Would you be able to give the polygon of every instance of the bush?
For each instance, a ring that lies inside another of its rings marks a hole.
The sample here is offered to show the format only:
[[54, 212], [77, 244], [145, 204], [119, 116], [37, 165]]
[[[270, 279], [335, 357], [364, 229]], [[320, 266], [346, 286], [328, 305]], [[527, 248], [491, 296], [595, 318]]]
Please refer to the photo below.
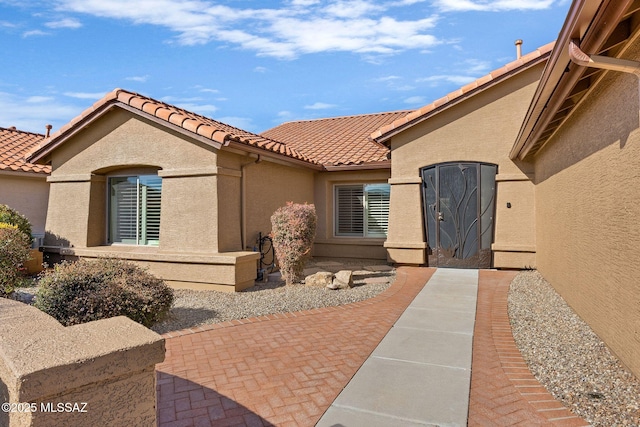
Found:
[[30, 239], [14, 225], [0, 222], [0, 297], [5, 297], [10, 295], [16, 286], [19, 286], [23, 279], [22, 265], [30, 259]]
[[0, 223], [4, 223], [14, 225], [22, 232], [26, 235], [29, 241], [29, 247], [32, 238], [31, 236], [32, 232], [31, 225], [29, 221], [26, 217], [15, 210], [4, 204], [0, 204]]
[[287, 285], [300, 281], [306, 260], [310, 257], [313, 242], [315, 237], [317, 218], [314, 205], [302, 204], [294, 204], [290, 201], [286, 206], [279, 208], [271, 217], [273, 246], [279, 263], [282, 276]]
[[131, 262], [115, 259], [102, 258], [94, 261], [82, 260], [72, 263], [66, 262], [56, 265], [53, 270], [44, 274], [40, 281], [40, 287], [36, 295], [35, 306], [53, 317], [66, 326], [123, 315], [147, 327], [163, 319], [168, 312], [173, 302], [173, 291], [161, 280]]

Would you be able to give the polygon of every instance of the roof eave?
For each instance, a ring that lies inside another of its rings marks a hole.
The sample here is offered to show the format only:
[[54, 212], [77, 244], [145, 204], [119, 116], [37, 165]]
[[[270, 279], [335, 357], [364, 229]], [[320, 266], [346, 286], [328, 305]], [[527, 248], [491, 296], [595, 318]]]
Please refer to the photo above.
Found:
[[232, 140], [229, 140], [225, 147], [227, 146], [230, 148], [249, 153], [257, 154], [264, 157], [278, 160], [319, 171], [324, 169], [322, 165], [285, 155], [276, 153], [272, 151], [264, 149]]
[[348, 171], [352, 170], [356, 171], [369, 170], [391, 169], [391, 161], [380, 161], [378, 162], [368, 162], [357, 164], [331, 165], [325, 165], [324, 168], [328, 171]]
[[573, 2], [550, 58], [546, 66], [520, 130], [508, 156], [513, 160], [525, 160], [529, 155], [537, 140], [558, 110], [568, 94], [587, 68], [572, 63], [569, 54], [569, 47], [571, 40], [576, 39], [581, 40], [581, 46], [586, 51], [596, 50], [601, 46], [616, 27], [617, 23], [633, 0], [585, 0]]

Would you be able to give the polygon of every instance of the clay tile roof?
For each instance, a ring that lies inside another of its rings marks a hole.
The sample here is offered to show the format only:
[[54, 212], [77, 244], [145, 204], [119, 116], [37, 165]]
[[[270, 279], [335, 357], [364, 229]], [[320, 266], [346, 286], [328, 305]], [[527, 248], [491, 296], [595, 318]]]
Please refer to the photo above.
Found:
[[0, 170], [6, 171], [27, 172], [45, 174], [49, 174], [51, 170], [50, 166], [30, 163], [26, 161], [26, 155], [46, 137], [41, 134], [34, 133], [17, 130], [14, 128], [0, 128]]
[[265, 137], [285, 142], [287, 146], [304, 152], [319, 163], [326, 166], [333, 165], [359, 165], [367, 163], [388, 161], [389, 149], [383, 145], [375, 142], [369, 136], [377, 129], [394, 121], [406, 115], [410, 111], [391, 112], [301, 121], [288, 122], [261, 133]]
[[373, 139], [379, 142], [383, 142], [387, 140], [394, 134], [416, 123], [421, 121], [453, 104], [466, 98], [516, 73], [524, 70], [534, 65], [547, 58], [553, 49], [555, 42], [551, 42], [533, 51], [474, 81], [423, 107], [376, 130], [369, 136]]
[[68, 132], [72, 132], [80, 125], [94, 117], [97, 113], [113, 105], [121, 105], [130, 111], [136, 110], [168, 123], [175, 125], [195, 135], [200, 138], [204, 137], [218, 144], [226, 144], [233, 142], [283, 155], [312, 164], [318, 164], [315, 160], [295, 148], [286, 147], [285, 143], [278, 141], [237, 128], [148, 97], [121, 89], [115, 89], [61, 128], [38, 146], [30, 154], [30, 160], [37, 161], [41, 159], [64, 139]]

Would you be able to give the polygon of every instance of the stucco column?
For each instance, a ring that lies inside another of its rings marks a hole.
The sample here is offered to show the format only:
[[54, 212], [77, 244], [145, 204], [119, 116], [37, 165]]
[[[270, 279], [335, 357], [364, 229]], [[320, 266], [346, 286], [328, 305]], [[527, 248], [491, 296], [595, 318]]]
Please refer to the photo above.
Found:
[[87, 247], [88, 237], [89, 211], [91, 196], [91, 174], [79, 174], [75, 175], [68, 175], [50, 176], [47, 180], [50, 184], [50, 191], [46, 225], [45, 246], [82, 247]]
[[421, 187], [422, 181], [420, 177], [405, 177], [403, 178], [392, 178], [388, 180], [391, 187], [390, 201], [389, 224], [387, 240], [384, 245], [387, 250], [389, 259], [394, 263], [403, 264], [415, 264], [420, 265], [425, 263], [425, 250], [427, 245], [424, 239], [424, 225], [421, 207]]

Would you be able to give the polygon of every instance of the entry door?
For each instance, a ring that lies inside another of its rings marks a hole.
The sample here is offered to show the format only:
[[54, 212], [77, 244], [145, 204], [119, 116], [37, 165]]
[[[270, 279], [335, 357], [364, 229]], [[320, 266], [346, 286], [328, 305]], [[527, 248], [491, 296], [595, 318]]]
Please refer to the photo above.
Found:
[[423, 196], [424, 218], [429, 250], [428, 262], [430, 266], [465, 268], [491, 268], [491, 244], [493, 240], [493, 231], [495, 204], [495, 177], [497, 169], [495, 165], [462, 162], [441, 164], [423, 168], [421, 172], [423, 181]]

